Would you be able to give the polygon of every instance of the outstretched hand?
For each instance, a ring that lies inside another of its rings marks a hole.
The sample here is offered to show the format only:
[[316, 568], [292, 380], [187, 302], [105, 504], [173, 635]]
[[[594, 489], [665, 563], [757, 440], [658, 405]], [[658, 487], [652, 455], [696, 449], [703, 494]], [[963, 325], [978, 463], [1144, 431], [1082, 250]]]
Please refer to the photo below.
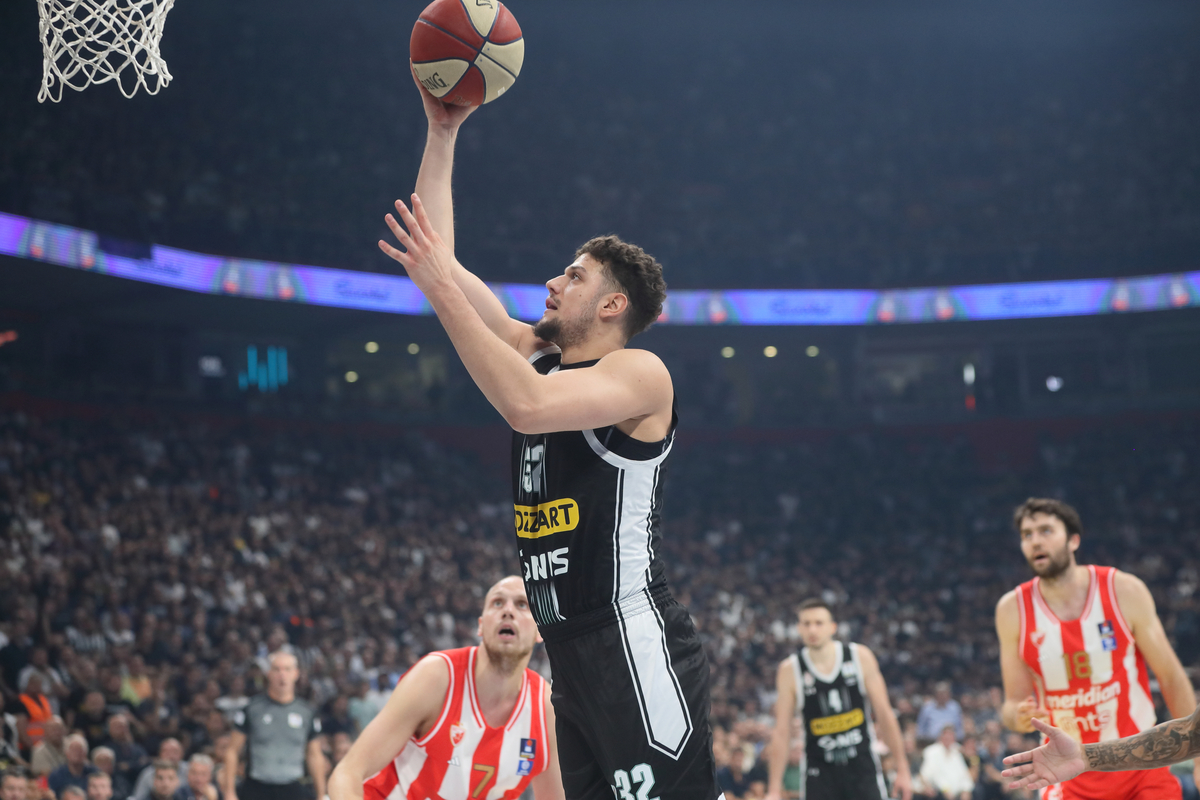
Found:
[[1033, 750], [1006, 757], [1003, 762], [1010, 767], [1001, 773], [1004, 778], [1018, 778], [1008, 786], [1009, 790], [1022, 789], [1036, 790], [1072, 779], [1087, 770], [1087, 765], [1081, 745], [1069, 735], [1035, 717], [1031, 720], [1033, 727], [1048, 737], [1047, 743]]
[[403, 250], [398, 249], [382, 239], [377, 242], [381, 250], [404, 267], [409, 277], [426, 296], [440, 284], [453, 283], [453, 269], [457, 262], [453, 253], [434, 228], [419, 197], [415, 193], [411, 196], [412, 212], [400, 199], [394, 203], [403, 225], [391, 214], [385, 215], [385, 222], [392, 231]]
[[456, 130], [469, 115], [475, 111], [478, 106], [461, 106], [441, 101], [428, 91], [421, 83], [410, 60], [410, 71], [420, 94], [425, 112], [431, 128], [437, 127], [449, 130]]

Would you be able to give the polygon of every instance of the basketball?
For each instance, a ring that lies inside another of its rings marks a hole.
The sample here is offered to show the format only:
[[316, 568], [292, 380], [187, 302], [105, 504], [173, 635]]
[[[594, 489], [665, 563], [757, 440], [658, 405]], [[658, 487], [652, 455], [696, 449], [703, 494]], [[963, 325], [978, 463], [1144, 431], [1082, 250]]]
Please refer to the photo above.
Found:
[[414, 27], [410, 43], [410, 55], [418, 80], [432, 94], [445, 102], [465, 106], [481, 105], [496, 99], [511, 87], [521, 70], [524, 54], [524, 43], [519, 25], [509, 10], [498, 0], [434, 0], [421, 14]]

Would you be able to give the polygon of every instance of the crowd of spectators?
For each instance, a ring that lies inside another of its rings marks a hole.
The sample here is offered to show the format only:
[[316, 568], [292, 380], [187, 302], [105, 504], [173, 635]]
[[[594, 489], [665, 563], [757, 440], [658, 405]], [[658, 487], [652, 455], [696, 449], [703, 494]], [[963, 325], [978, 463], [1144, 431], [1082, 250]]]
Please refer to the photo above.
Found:
[[[426, 651], [472, 643], [483, 588], [518, 568], [512, 546], [506, 474], [414, 431], [78, 409], [69, 414], [0, 413], [0, 679], [6, 702], [0, 761], [24, 765], [37, 779], [28, 800], [82, 793], [89, 799], [216, 800], [213, 760], [220, 766], [232, 719], [262, 687], [267, 653], [289, 648], [303, 668], [299, 693], [320, 709], [326, 746], [335, 764], [407, 668]], [[797, 647], [793, 608], [809, 595], [832, 603], [845, 637], [872, 647], [888, 682], [914, 767], [931, 785], [955, 771], [959, 752], [979, 798], [1000, 797], [998, 759], [1028, 742], [1001, 729], [993, 606], [1002, 593], [1029, 577], [1011, 528], [1011, 507], [1031, 494], [1063, 497], [1081, 509], [1085, 526], [1081, 560], [1118, 565], [1147, 580], [1180, 657], [1193, 674], [1200, 658], [1200, 495], [1200, 424], [1194, 417], [1108, 421], [1043, 441], [1030, 460], [1000, 468], [969, 441], [944, 432], [877, 429], [755, 442], [728, 433], [721, 441], [683, 440], [667, 472], [664, 556], [673, 592], [691, 609], [712, 661], [716, 752], [732, 799], [761, 794], [761, 751], [771, 720], [774, 665]], [[548, 669], [539, 651], [532, 666]]]
[[[776, 4], [759, 16], [714, 0], [680, 16], [674, 7], [594, 3], [567, 13], [533, 4], [516, 10], [528, 38], [526, 69], [510, 93], [469, 120], [460, 139], [458, 171], [459, 250], [464, 262], [496, 280], [540, 281], [592, 234], [616, 231], [660, 256], [675, 287], [876, 287], [1100, 276], [1179, 269], [1200, 240], [1200, 172], [1193, 135], [1200, 120], [1196, 13], [1186, 2], [1139, 8], [908, 6], [880, 3], [849, 7]], [[391, 201], [411, 190], [424, 135], [424, 118], [407, 73], [405, 31], [418, 11], [415, 6], [372, 3], [290, 9], [216, 0], [173, 9], [162, 47], [176, 80], [158, 95], [125, 101], [111, 85], [68, 94], [60, 105], [35, 103], [42, 62], [32, 5], [12, 4], [0, 29], [0, 96], [9, 111], [0, 120], [0, 209], [203, 252], [368, 270], [391, 269], [374, 247]]]

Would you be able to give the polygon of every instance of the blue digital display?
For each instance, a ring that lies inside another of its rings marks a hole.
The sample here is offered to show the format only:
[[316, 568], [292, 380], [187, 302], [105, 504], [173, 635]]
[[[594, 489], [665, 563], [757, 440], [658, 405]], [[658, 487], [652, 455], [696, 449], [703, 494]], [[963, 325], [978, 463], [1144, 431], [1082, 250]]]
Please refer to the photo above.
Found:
[[248, 345], [246, 351], [246, 365], [238, 374], [239, 389], [247, 391], [253, 388], [265, 393], [272, 393], [287, 385], [289, 378], [287, 352], [285, 347], [269, 346], [265, 348], [265, 360], [260, 360], [258, 346]]
[[[883, 290], [774, 291], [742, 290], [719, 291], [685, 290], [671, 292], [658, 323], [670, 325], [867, 325], [1076, 316], [1200, 307], [1200, 271], [1126, 278]], [[207, 255], [152, 244], [145, 259], [101, 251], [96, 233], [0, 213], [0, 253], [107, 275], [199, 292], [413, 315], [431, 315], [432, 309], [411, 281], [404, 277]], [[543, 314], [546, 289], [542, 285], [488, 284], [514, 318], [533, 321]], [[286, 382], [286, 356], [281, 373], [277, 365], [264, 380], [258, 367], [244, 371], [245, 386], [273, 392], [270, 375], [275, 374], [276, 388]]]

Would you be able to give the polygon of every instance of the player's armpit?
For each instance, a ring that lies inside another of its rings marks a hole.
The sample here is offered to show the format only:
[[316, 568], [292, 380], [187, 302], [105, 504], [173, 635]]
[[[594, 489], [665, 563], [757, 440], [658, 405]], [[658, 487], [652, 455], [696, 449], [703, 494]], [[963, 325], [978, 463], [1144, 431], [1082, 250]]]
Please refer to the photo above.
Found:
[[534, 434], [570, 430], [585, 430], [614, 425], [631, 420], [643, 419], [656, 413], [669, 411], [673, 395], [672, 383], [666, 367], [657, 356], [642, 350], [617, 350], [605, 356], [590, 369], [564, 370], [539, 377], [534, 391], [510, 408], [505, 416], [514, 429], [521, 433]]

